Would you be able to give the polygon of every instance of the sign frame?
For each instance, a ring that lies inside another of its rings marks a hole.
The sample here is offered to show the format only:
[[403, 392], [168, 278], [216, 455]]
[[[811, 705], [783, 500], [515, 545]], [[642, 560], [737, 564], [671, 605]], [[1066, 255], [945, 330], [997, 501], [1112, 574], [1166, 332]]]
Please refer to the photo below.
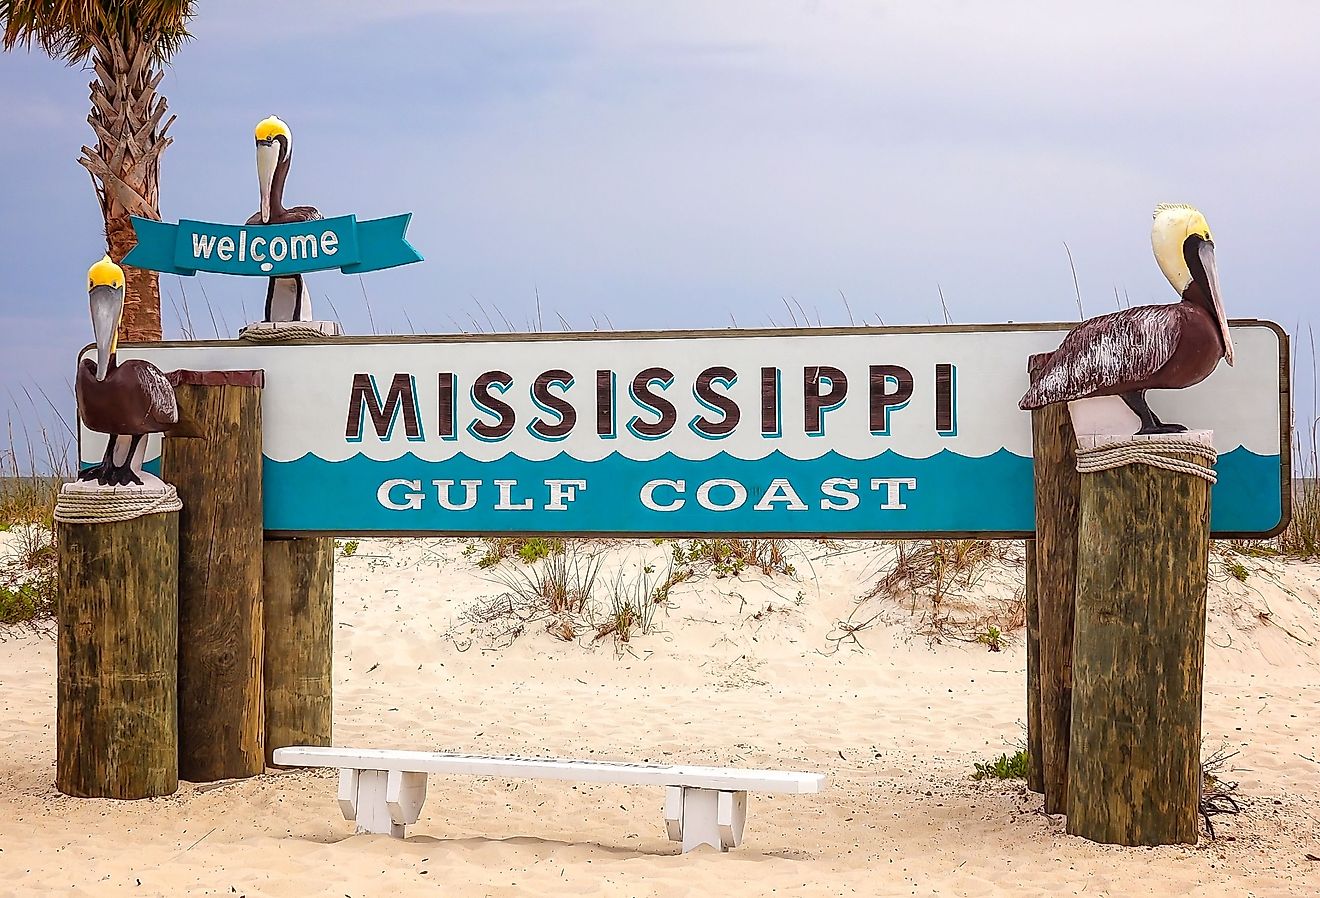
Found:
[[[951, 334], [1070, 330], [1081, 322], [1020, 323], [752, 328], [599, 331], [370, 335], [340, 335], [312, 345], [350, 345], [504, 343], [653, 340], [814, 336], [853, 336], [907, 334]], [[891, 540], [962, 539], [1019, 540], [1035, 538], [1035, 530], [979, 531], [850, 531], [834, 535], [775, 530], [735, 531], [657, 531], [654, 535], [638, 531], [591, 530], [581, 531], [554, 531], [557, 536], [585, 538], [646, 538], [649, 534], [669, 539], [700, 538], [738, 538]], [[1280, 520], [1269, 532], [1213, 532], [1212, 539], [1270, 539], [1282, 533], [1291, 523], [1293, 491], [1292, 458], [1291, 348], [1289, 335], [1279, 324], [1261, 318], [1230, 318], [1230, 327], [1265, 327], [1273, 331], [1279, 340], [1279, 376]], [[514, 537], [546, 537], [546, 530], [374, 530], [370, 529], [294, 530], [265, 530], [268, 536], [286, 538], [319, 536], [469, 538], [494, 535]], [[193, 341], [159, 341], [123, 344], [122, 349], [233, 347], [238, 340], [197, 340]], [[80, 351], [79, 357], [92, 347], [91, 343]], [[78, 433], [80, 460], [82, 428]]]

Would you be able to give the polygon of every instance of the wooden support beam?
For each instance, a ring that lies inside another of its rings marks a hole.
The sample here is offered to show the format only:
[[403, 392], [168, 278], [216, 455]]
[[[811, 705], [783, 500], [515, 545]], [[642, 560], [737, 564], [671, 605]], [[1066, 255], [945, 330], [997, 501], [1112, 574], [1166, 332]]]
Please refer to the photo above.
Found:
[[1076, 581], [1077, 529], [1079, 476], [1075, 466], [1075, 439], [1067, 405], [1060, 403], [1032, 411], [1036, 517], [1036, 596], [1039, 624], [1040, 743], [1045, 812], [1052, 814], [1066, 813], [1068, 791], [1068, 763], [1071, 715], [1074, 598]]
[[[1199, 826], [1201, 716], [1209, 538], [1210, 483], [1198, 476], [1138, 464], [1082, 475], [1067, 832], [1096, 842], [1130, 845], [1196, 844]], [[1190, 454], [1169, 457], [1192, 461]]]
[[165, 512], [114, 523], [57, 524], [58, 567], [57, 788], [65, 794], [80, 797], [136, 799], [172, 794], [178, 784], [177, 665], [178, 512]]
[[299, 745], [330, 746], [332, 733], [333, 578], [335, 545], [333, 537], [264, 540], [265, 701], [265, 742], [268, 766], [275, 766], [270, 755], [276, 748]]
[[1028, 789], [1038, 793], [1044, 793], [1044, 779], [1041, 734], [1041, 707], [1039, 655], [1040, 627], [1037, 591], [1036, 550], [1035, 540], [1024, 541], [1024, 586], [1026, 610], [1026, 660]]
[[195, 783], [251, 776], [264, 771], [262, 566], [263, 562], [261, 398], [262, 371], [174, 372], [180, 416], [198, 438], [166, 438], [162, 451], [162, 479], [175, 485], [184, 504], [180, 523], [179, 588], [179, 776]]

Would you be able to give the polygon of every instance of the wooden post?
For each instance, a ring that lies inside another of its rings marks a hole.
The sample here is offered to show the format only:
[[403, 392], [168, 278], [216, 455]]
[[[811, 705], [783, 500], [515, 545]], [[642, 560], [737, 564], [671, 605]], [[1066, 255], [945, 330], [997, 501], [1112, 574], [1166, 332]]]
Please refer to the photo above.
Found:
[[332, 731], [332, 675], [334, 539], [326, 537], [264, 540], [265, 696], [265, 742], [268, 766], [275, 766], [270, 755], [276, 748], [299, 745], [330, 746]]
[[178, 784], [177, 665], [178, 512], [165, 512], [114, 523], [57, 524], [58, 566], [57, 789], [66, 794], [79, 797], [138, 799], [175, 793]]
[[[1135, 464], [1082, 475], [1070, 768], [1067, 832], [1098, 842], [1127, 845], [1195, 844], [1198, 838], [1202, 688], [1209, 539], [1210, 484], [1192, 474]], [[1190, 455], [1169, 456], [1191, 461]]]
[[179, 576], [179, 776], [185, 780], [202, 782], [255, 775], [264, 771], [262, 569], [263, 510], [262, 506], [261, 371], [254, 371], [174, 372], [180, 417], [199, 438], [169, 438], [162, 445], [162, 478], [175, 485], [184, 504], [180, 525]]
[[1068, 762], [1071, 716], [1073, 629], [1077, 545], [1076, 538], [1079, 478], [1075, 465], [1075, 439], [1067, 404], [1059, 403], [1032, 411], [1036, 515], [1036, 595], [1039, 625], [1040, 741], [1045, 812], [1052, 814], [1066, 813], [1068, 788]]
[[1024, 541], [1025, 558], [1024, 566], [1026, 617], [1026, 657], [1028, 789], [1038, 793], [1044, 793], [1044, 780], [1041, 735], [1041, 708], [1039, 658], [1040, 625], [1037, 593], [1036, 548], [1035, 540]]

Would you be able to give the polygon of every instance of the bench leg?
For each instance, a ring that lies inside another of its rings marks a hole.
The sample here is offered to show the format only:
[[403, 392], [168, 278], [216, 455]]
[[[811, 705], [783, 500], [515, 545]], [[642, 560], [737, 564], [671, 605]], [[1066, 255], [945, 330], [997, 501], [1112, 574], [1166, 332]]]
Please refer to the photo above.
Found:
[[416, 823], [425, 800], [427, 788], [427, 773], [395, 771], [388, 771], [386, 790], [386, 803], [392, 822], [401, 825]]
[[675, 842], [683, 842], [683, 787], [669, 785], [666, 789], [664, 812], [668, 839]]
[[734, 792], [722, 791], [718, 793], [717, 812], [717, 825], [719, 830], [722, 850], [726, 851], [741, 844], [746, 821], [747, 795], [746, 791]]
[[[397, 838], [404, 838], [404, 822], [396, 822], [393, 818], [389, 804], [389, 771], [340, 769], [339, 801], [344, 817], [355, 821], [357, 833], [387, 834]], [[423, 775], [421, 797], [425, 795], [425, 780]], [[407, 793], [400, 782], [400, 797]], [[416, 800], [416, 807], [419, 811], [421, 802]], [[416, 814], [407, 822], [415, 822]]]
[[666, 787], [665, 816], [668, 837], [673, 841], [682, 841], [682, 852], [686, 853], [701, 845], [708, 845], [726, 851], [741, 844], [745, 827], [747, 800], [746, 792], [734, 792], [685, 787]]

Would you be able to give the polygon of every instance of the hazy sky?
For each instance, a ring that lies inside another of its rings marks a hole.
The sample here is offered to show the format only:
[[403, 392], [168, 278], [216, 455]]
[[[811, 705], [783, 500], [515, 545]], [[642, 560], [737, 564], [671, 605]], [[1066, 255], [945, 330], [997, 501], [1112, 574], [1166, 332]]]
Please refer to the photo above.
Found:
[[[201, 2], [190, 42], [161, 84], [178, 118], [162, 169], [162, 216], [240, 222], [257, 207], [252, 126], [274, 112], [292, 126], [295, 154], [285, 201], [368, 218], [412, 210], [410, 237], [427, 262], [353, 279], [333, 272], [310, 276], [314, 300], [328, 315], [327, 295], [350, 332], [370, 332], [364, 289], [379, 331], [448, 331], [504, 315], [521, 328], [534, 319], [538, 291], [546, 327], [603, 328], [791, 324], [784, 299], [826, 323], [848, 323], [842, 293], [859, 323], [941, 321], [940, 288], [955, 322], [1076, 318], [1070, 246], [1087, 315], [1115, 309], [1115, 289], [1134, 304], [1175, 299], [1149, 253], [1150, 210], [1159, 201], [1191, 202], [1204, 210], [1214, 232], [1226, 304], [1233, 317], [1271, 317], [1291, 329], [1311, 323], [1320, 190], [1320, 4], [1301, 2], [923, 2], [530, 0], [233, 2]], [[87, 74], [33, 53], [0, 54], [0, 354], [5, 402], [38, 384], [66, 408], [75, 351], [89, 340], [84, 273], [104, 249], [99, 213], [88, 177], [74, 160], [89, 140]], [[198, 337], [224, 333], [259, 315], [265, 282], [208, 275], [161, 279], [167, 335], [178, 336], [184, 293]]]

